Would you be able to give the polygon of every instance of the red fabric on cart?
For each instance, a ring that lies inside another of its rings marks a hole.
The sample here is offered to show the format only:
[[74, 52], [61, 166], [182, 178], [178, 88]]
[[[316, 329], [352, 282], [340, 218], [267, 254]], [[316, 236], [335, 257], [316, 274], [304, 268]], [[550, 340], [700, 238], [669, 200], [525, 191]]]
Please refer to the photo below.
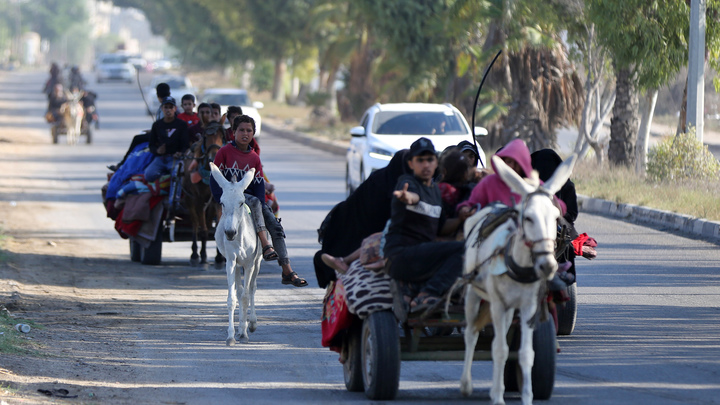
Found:
[[[120, 234], [120, 236], [126, 239], [130, 236], [135, 236], [142, 225], [142, 221], [134, 221], [130, 223], [125, 223], [122, 221], [123, 213], [121, 210], [115, 222], [115, 227], [116, 231]], [[148, 211], [150, 211], [159, 203], [166, 197], [163, 196], [154, 196], [150, 198]]]
[[323, 301], [323, 311], [321, 325], [322, 336], [321, 343], [323, 347], [329, 347], [332, 351], [340, 352], [341, 348], [339, 344], [335, 339], [339, 333], [349, 328], [353, 324], [354, 316], [349, 311], [345, 298], [346, 294], [341, 279], [331, 284], [327, 287], [327, 292]]

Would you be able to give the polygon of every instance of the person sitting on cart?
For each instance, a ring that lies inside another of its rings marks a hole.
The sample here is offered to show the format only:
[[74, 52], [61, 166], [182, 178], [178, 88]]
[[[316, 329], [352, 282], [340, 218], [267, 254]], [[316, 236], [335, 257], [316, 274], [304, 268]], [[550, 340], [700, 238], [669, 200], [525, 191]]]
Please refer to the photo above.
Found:
[[[235, 132], [235, 140], [220, 148], [215, 158], [214, 163], [228, 180], [242, 178], [248, 170], [255, 167], [255, 178], [245, 191], [246, 204], [250, 207], [251, 214], [255, 222], [257, 234], [261, 241], [263, 257], [266, 260], [277, 260], [282, 269], [282, 284], [291, 284], [296, 287], [304, 287], [308, 285], [307, 281], [299, 277], [296, 272], [292, 269], [285, 242], [285, 235], [282, 225], [275, 217], [271, 209], [265, 202], [265, 187], [261, 161], [259, 155], [249, 146], [254, 137], [256, 128], [254, 120], [246, 115], [236, 116], [233, 125]], [[215, 201], [219, 203], [223, 191], [211, 175], [210, 186]], [[266, 230], [270, 233], [272, 245], [267, 241]]]
[[[492, 174], [485, 177], [474, 187], [469, 199], [457, 205], [457, 211], [459, 215], [465, 215], [469, 216], [475, 213], [478, 207], [482, 208], [493, 202], [499, 202], [509, 207], [513, 207], [515, 204], [520, 202], [522, 198], [519, 194], [512, 192], [509, 186], [496, 174]], [[512, 169], [519, 175], [524, 178], [529, 177], [533, 169], [529, 149], [523, 140], [519, 139], [515, 139], [501, 148], [495, 155], [499, 157]], [[564, 215], [567, 210], [564, 202], [556, 197], [554, 200]], [[494, 164], [491, 162], [494, 170]]]
[[[226, 113], [221, 117], [221, 121], [223, 124], [226, 120], [230, 125], [230, 127], [226, 129], [226, 132], [224, 142], [227, 143], [232, 142], [235, 138], [235, 129], [232, 124], [233, 124], [235, 117], [243, 115], [242, 108], [238, 106], [229, 106]], [[254, 145], [257, 145], [257, 141], [253, 137], [253, 141], [250, 146], [259, 154], [259, 149], [256, 149]]]
[[390, 276], [401, 281], [413, 283], [422, 283], [419, 294], [410, 302], [410, 311], [415, 312], [434, 305], [445, 293], [462, 273], [462, 264], [465, 247], [463, 241], [436, 241], [436, 236], [454, 234], [468, 216], [462, 216], [448, 220], [443, 213], [441, 191], [432, 178], [438, 166], [438, 159], [432, 142], [426, 138], [420, 138], [412, 144], [406, 158], [412, 173], [400, 176], [394, 191], [391, 206], [391, 216], [385, 238], [384, 257], [388, 259], [387, 269]]
[[58, 83], [54, 85], [53, 89], [48, 98], [48, 111], [52, 114], [53, 122], [58, 122], [62, 119], [62, 115], [60, 111], [63, 105], [63, 104], [67, 103], [68, 99], [61, 83]]
[[195, 96], [191, 94], [184, 94], [181, 99], [181, 106], [184, 112], [178, 114], [178, 118], [184, 121], [189, 127], [198, 123], [199, 119], [198, 115], [194, 112], [195, 104]]
[[149, 148], [155, 157], [145, 169], [144, 175], [147, 182], [153, 182], [162, 175], [170, 173], [175, 163], [189, 147], [187, 131], [187, 124], [176, 117], [176, 112], [177, 108], [175, 98], [168, 97], [163, 100], [162, 106], [163, 112], [163, 118], [154, 122], [149, 135]]
[[200, 140], [203, 139], [204, 129], [209, 122], [211, 122], [211, 116], [212, 112], [210, 104], [204, 102], [199, 104], [197, 111], [199, 122], [193, 125], [188, 128], [189, 140], [191, 144]]

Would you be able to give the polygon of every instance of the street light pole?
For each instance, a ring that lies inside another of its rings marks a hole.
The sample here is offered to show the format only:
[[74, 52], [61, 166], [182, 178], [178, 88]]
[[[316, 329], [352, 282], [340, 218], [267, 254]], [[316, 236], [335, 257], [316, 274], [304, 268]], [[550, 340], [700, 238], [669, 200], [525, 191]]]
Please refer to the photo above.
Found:
[[707, 0], [691, 0], [689, 57], [688, 75], [687, 110], [686, 123], [688, 127], [691, 125], [696, 128], [696, 134], [697, 138], [701, 143], [703, 140], [704, 88], [705, 37], [706, 21], [705, 15], [706, 11]]

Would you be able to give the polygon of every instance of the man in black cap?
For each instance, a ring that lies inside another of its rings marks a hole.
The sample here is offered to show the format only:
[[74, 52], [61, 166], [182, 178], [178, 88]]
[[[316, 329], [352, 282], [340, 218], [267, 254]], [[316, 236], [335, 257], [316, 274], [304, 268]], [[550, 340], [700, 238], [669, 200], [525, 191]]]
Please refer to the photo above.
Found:
[[146, 182], [151, 182], [155, 180], [163, 174], [167, 174], [172, 170], [174, 158], [179, 159], [189, 146], [187, 131], [187, 124], [176, 117], [177, 108], [175, 99], [171, 97], [166, 97], [162, 102], [161, 107], [164, 115], [162, 119], [155, 121], [149, 135], [149, 149], [154, 154], [154, 158], [147, 167], [144, 174]]
[[413, 143], [406, 158], [412, 173], [400, 176], [394, 192], [391, 208], [391, 217], [385, 237], [384, 257], [388, 259], [389, 275], [398, 280], [414, 283], [423, 283], [418, 295], [410, 304], [410, 312], [418, 311], [435, 304], [462, 273], [462, 261], [465, 245], [462, 241], [436, 242], [436, 236], [453, 234], [462, 224], [466, 217], [446, 219], [442, 211], [442, 202], [440, 189], [432, 179], [439, 163], [432, 142], [426, 138], [420, 138]]

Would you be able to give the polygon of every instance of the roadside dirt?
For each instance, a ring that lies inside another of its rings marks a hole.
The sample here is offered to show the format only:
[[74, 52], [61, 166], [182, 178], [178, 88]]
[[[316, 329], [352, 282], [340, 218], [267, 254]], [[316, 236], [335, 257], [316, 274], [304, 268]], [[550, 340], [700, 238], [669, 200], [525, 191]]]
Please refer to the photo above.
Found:
[[[127, 264], [113, 258], [100, 241], [67, 238], [57, 241], [47, 237], [40, 213], [49, 207], [41, 202], [26, 204], [0, 201], [0, 230], [9, 237], [0, 242], [7, 260], [0, 262], [0, 300], [13, 316], [31, 320], [39, 325], [23, 336], [30, 344], [36, 355], [14, 355], [0, 353], [0, 396], [2, 404], [49, 403], [96, 403], [126, 403], [130, 400], [120, 388], [106, 385], [108, 381], [121, 381], [129, 376], [128, 360], [135, 358], [134, 345], [123, 325], [129, 317], [129, 303], [139, 299], [127, 286], [122, 276], [133, 277], [127, 270]], [[12, 156], [16, 159], [32, 158], [35, 145], [49, 141], [45, 133], [4, 127], [0, 139], [3, 154]], [[28, 187], [7, 162], [1, 162], [0, 190], [7, 195]], [[132, 323], [153, 322], [152, 319], [134, 319]], [[33, 224], [32, 231], [37, 237], [27, 234], [28, 224]], [[112, 272], [116, 277], [107, 277]]]

